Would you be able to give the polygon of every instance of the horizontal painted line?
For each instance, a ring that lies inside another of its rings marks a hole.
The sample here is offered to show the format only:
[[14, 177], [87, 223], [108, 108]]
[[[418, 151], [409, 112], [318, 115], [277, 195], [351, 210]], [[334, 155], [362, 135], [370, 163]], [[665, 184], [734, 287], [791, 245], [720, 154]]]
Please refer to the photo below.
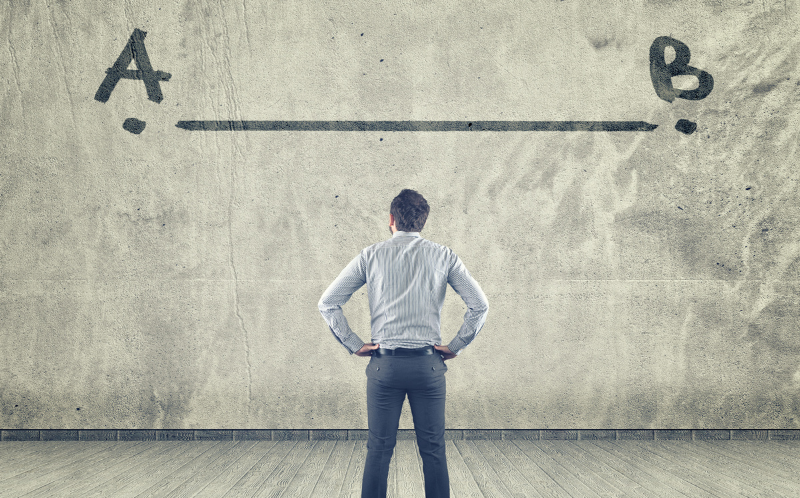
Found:
[[658, 126], [642, 121], [179, 121], [176, 127], [191, 131], [404, 131], [421, 132], [452, 131], [607, 131], [653, 131]]

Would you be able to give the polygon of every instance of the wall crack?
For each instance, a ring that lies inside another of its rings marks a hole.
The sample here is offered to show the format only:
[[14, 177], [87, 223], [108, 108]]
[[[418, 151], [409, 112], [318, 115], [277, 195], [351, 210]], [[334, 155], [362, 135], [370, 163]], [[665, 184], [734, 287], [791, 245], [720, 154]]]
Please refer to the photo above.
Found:
[[231, 274], [233, 278], [234, 309], [243, 338], [243, 342], [245, 350], [245, 358], [247, 373], [247, 405], [248, 407], [247, 416], [249, 420], [252, 397], [252, 375], [251, 352], [249, 333], [246, 327], [241, 311], [238, 287], [238, 276], [234, 258], [234, 251], [232, 229], [232, 222], [233, 202], [235, 182], [235, 166], [232, 166], [231, 173], [231, 188], [228, 209], [228, 226], [229, 248], [229, 263]]

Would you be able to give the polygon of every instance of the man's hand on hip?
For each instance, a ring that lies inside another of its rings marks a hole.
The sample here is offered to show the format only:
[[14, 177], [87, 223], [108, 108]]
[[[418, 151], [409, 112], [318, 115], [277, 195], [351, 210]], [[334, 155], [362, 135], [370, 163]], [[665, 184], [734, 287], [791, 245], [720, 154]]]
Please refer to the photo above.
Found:
[[365, 343], [362, 348], [354, 353], [358, 356], [366, 357], [371, 356], [373, 351], [379, 348], [380, 346], [379, 344]]
[[451, 352], [447, 346], [440, 346], [434, 345], [433, 347], [442, 354], [443, 358], [443, 360], [447, 360], [455, 358], [457, 356], [455, 353]]

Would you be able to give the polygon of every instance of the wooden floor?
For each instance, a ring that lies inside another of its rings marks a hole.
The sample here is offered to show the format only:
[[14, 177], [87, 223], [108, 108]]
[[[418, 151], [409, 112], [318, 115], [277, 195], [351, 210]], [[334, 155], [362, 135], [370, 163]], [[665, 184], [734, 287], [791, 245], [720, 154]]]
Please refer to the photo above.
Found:
[[[0, 497], [82, 497], [100, 496], [123, 497], [169, 496], [246, 497], [359, 497], [366, 447], [366, 441], [316, 441], [50, 442], [0, 442]], [[800, 441], [538, 441], [516, 440], [447, 440], [447, 452], [452, 497], [600, 497], [623, 496], [654, 497], [800, 497]], [[389, 497], [424, 497], [421, 463], [414, 440], [399, 440], [389, 475]]]

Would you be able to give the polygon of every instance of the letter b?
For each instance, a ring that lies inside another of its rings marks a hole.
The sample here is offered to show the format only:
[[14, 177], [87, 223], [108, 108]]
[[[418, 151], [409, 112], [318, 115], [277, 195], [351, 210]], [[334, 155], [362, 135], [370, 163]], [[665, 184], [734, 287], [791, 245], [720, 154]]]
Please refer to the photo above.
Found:
[[[709, 95], [713, 88], [713, 78], [710, 73], [688, 65], [690, 58], [690, 51], [687, 45], [671, 37], [662, 36], [655, 39], [650, 48], [650, 72], [653, 85], [658, 97], [672, 103], [675, 97], [690, 100], [700, 100]], [[671, 78], [680, 75], [690, 75], [698, 78], [699, 86], [692, 90], [673, 89]], [[669, 65], [665, 61], [664, 53], [667, 46], [673, 47], [676, 54], [675, 58]]]

